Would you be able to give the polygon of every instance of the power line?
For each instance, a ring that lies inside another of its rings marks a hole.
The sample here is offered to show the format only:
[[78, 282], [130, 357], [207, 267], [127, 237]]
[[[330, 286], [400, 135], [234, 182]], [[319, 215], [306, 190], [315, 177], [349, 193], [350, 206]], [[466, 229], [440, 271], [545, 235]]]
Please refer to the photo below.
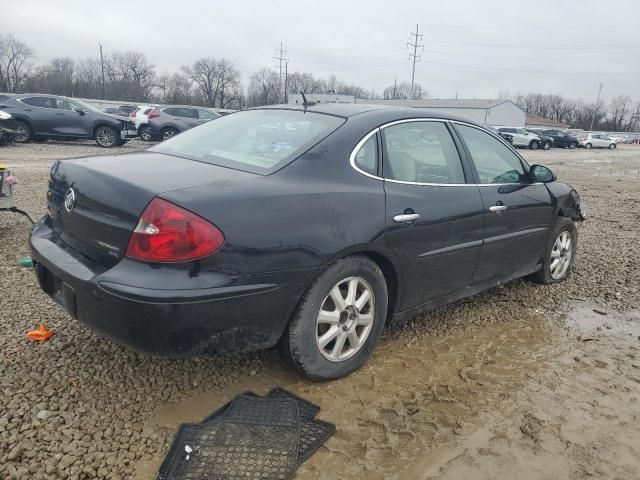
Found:
[[421, 48], [424, 52], [424, 45], [419, 44], [419, 40], [424, 36], [419, 33], [418, 23], [416, 25], [416, 33], [410, 33], [411, 36], [414, 37], [414, 42], [416, 43], [407, 42], [407, 46], [413, 47], [413, 54], [409, 52], [409, 59], [413, 58], [413, 62], [411, 82], [411, 90], [410, 99], [413, 100], [414, 96], [414, 89], [415, 67], [416, 59], [420, 57], [417, 54], [417, 48]]

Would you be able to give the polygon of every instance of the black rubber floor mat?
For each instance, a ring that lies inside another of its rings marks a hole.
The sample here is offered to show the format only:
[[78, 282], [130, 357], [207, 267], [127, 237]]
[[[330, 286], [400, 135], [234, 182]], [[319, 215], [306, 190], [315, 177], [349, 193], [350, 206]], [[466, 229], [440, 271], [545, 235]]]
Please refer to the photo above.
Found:
[[158, 479], [167, 480], [245, 480], [249, 479], [272, 480], [286, 480], [292, 477], [297, 467], [298, 447], [301, 430], [297, 402], [289, 398], [265, 398], [240, 394], [231, 403], [222, 416], [215, 421], [197, 424], [181, 424], [169, 452], [159, 471]]
[[[276, 387], [267, 394], [264, 398], [291, 398], [297, 402], [301, 422], [300, 437], [298, 447], [298, 458], [297, 462], [298, 466], [302, 464], [316, 452], [336, 431], [335, 425], [319, 420], [315, 420], [315, 416], [319, 413], [320, 407], [282, 388]], [[231, 404], [230, 402], [214, 412], [203, 420], [203, 423], [215, 421], [223, 416]], [[245, 392], [241, 395], [257, 398], [261, 398], [253, 392]]]

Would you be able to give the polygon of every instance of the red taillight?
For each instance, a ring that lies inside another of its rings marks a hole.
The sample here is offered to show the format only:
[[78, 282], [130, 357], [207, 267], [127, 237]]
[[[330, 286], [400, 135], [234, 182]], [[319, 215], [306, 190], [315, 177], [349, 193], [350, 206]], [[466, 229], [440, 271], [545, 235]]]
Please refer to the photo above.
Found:
[[147, 116], [149, 120], [150, 119], [155, 118], [160, 116], [159, 111], [158, 113], [157, 109], [154, 109], [150, 112], [149, 112]]
[[129, 240], [126, 255], [134, 259], [153, 262], [179, 262], [195, 260], [209, 255], [220, 249], [224, 242], [224, 235], [216, 226], [199, 216], [167, 201], [156, 197], [149, 204], [142, 213], [137, 226]]
[[136, 116], [136, 114], [137, 110], [130, 112], [129, 116], [132, 118], [135, 118]]

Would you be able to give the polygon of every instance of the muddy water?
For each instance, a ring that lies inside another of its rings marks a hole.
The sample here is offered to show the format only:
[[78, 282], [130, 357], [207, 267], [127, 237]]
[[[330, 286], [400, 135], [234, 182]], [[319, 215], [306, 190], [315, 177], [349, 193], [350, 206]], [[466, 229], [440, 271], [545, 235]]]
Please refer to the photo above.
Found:
[[[321, 384], [306, 382], [279, 364], [258, 375], [249, 378], [222, 393], [216, 392], [206, 393], [178, 403], [161, 406], [149, 423], [149, 428], [172, 431], [183, 421], [198, 421], [242, 391], [251, 390], [264, 395], [274, 385], [279, 385], [321, 406], [320, 418], [337, 424], [337, 433], [322, 449], [300, 468], [297, 478], [321, 479], [348, 478], [419, 478], [432, 467], [448, 461], [455, 449], [447, 448], [447, 444], [458, 436], [475, 430], [478, 412], [490, 409], [500, 409], [501, 404], [514, 397], [527, 378], [543, 364], [552, 350], [552, 339], [560, 327], [532, 311], [522, 318], [495, 323], [481, 328], [471, 326], [441, 335], [404, 336], [402, 332], [392, 331], [386, 334], [370, 362], [361, 370], [345, 379]], [[161, 460], [157, 458], [138, 467], [138, 478], [152, 478]], [[478, 432], [476, 436], [479, 441], [484, 433]]]

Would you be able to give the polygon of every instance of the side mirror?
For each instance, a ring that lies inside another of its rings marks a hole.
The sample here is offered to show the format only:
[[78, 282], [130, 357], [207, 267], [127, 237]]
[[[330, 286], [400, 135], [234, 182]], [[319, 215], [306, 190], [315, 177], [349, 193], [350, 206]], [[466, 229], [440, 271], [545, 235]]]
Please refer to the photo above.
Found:
[[534, 165], [530, 167], [529, 175], [532, 181], [535, 182], [547, 183], [551, 182], [556, 181], [557, 177], [549, 168], [541, 165]]
[[84, 110], [80, 108], [78, 108], [74, 109], [74, 110], [81, 115], [84, 115], [85, 113], [85, 111]]

